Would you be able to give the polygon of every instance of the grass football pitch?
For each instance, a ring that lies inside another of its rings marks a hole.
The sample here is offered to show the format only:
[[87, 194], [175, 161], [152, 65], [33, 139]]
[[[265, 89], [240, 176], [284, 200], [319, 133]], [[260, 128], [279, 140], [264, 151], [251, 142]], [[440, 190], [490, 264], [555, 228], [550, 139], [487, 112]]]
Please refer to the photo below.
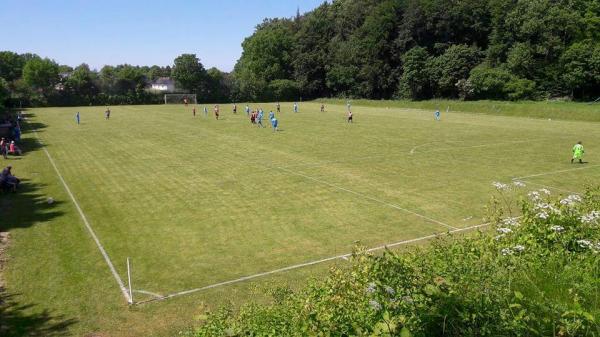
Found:
[[[251, 124], [241, 103], [234, 115], [230, 105], [221, 105], [221, 119], [215, 120], [211, 107], [206, 117], [198, 104], [194, 118], [191, 106], [113, 106], [110, 120], [104, 120], [104, 107], [30, 109], [24, 128], [25, 157], [2, 162], [12, 164], [15, 175], [25, 178], [22, 192], [14, 196], [0, 195], [0, 206], [13, 236], [6, 284], [29, 301], [72, 320], [71, 332], [107, 331], [113, 336], [128, 331], [148, 335], [143, 326], [151, 326], [153, 331], [162, 331], [153, 320], [176, 320], [177, 311], [190, 311], [202, 301], [217, 303], [220, 296], [236, 288], [248, 298], [250, 290], [242, 289], [247, 276], [258, 283], [276, 276], [282, 280], [306, 277], [303, 271], [287, 269], [345, 254], [358, 242], [369, 248], [473, 228], [483, 222], [484, 207], [494, 190], [492, 182], [523, 181], [532, 188], [548, 188], [557, 194], [583, 191], [585, 185], [600, 181], [600, 135], [597, 122], [533, 118], [442, 111], [441, 121], [434, 121], [433, 110], [406, 109], [382, 104], [353, 106], [354, 123], [346, 123], [346, 104], [327, 104], [325, 113], [314, 103], [301, 103], [296, 114], [289, 103], [277, 115], [280, 131], [273, 132], [267, 117], [274, 104], [249, 104], [265, 109], [264, 129]], [[128, 309], [117, 279], [127, 285], [126, 258], [131, 260], [133, 297], [136, 303], [165, 296], [174, 298]], [[571, 146], [581, 139], [586, 149], [585, 165], [569, 163]], [[82, 124], [77, 125], [74, 115], [79, 110]], [[178, 300], [178, 310], [169, 304]], [[48, 205], [48, 196], [56, 201]]]

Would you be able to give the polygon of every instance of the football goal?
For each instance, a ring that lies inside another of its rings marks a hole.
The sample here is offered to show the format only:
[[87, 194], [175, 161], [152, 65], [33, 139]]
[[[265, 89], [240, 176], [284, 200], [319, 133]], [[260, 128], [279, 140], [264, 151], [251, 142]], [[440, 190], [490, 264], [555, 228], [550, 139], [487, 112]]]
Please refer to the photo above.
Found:
[[197, 94], [165, 94], [164, 97], [164, 103], [167, 104], [185, 104], [187, 100], [188, 105], [189, 104], [197, 104], [196, 95]]

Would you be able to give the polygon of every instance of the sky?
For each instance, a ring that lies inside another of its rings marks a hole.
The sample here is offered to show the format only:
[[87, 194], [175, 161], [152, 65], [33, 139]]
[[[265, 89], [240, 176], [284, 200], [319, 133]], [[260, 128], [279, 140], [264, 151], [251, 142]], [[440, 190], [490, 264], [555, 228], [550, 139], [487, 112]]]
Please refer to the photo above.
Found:
[[91, 68], [99, 69], [104, 65], [130, 64], [135, 65], [171, 65], [176, 57], [184, 53], [195, 53], [206, 68], [216, 67], [224, 71], [231, 71], [242, 52], [241, 42], [253, 33], [255, 27], [266, 18], [295, 16], [298, 7], [301, 13], [311, 11], [325, 0], [172, 0], [168, 1], [136, 0], [0, 0], [0, 21], [2, 28], [0, 35], [0, 49], [23, 53], [29, 52], [53, 59], [58, 63], [73, 67], [86, 62]]

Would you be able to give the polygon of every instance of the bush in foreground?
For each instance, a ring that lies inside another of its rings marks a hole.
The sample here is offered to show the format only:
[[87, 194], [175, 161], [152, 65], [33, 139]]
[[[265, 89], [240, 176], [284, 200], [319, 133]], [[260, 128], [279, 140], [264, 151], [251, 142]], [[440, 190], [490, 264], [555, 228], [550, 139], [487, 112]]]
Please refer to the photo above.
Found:
[[[313, 280], [297, 293], [285, 288], [271, 290], [273, 301], [268, 305], [247, 304], [238, 311], [223, 309], [205, 316], [200, 327], [188, 332], [189, 336], [600, 336], [600, 188], [588, 189], [586, 194], [555, 198], [546, 190], [531, 191], [527, 197], [518, 198], [522, 183], [510, 184], [494, 183], [500, 195], [492, 199], [490, 216], [495, 228], [466, 238], [437, 239], [427, 248], [398, 253], [387, 251], [380, 255], [371, 255], [358, 248], [349, 265], [343, 268], [332, 268], [326, 280]], [[515, 204], [520, 208], [520, 217], [513, 217]]]

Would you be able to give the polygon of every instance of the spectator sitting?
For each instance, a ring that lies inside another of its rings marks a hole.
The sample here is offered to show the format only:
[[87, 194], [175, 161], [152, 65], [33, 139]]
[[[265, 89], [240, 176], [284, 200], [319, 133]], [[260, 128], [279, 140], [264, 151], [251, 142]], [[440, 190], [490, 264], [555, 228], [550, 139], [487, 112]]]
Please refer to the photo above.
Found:
[[22, 151], [20, 149], [15, 143], [16, 142], [12, 141], [11, 142], [9, 146], [9, 150], [8, 152], [9, 154], [21, 156], [22, 155]]
[[8, 165], [0, 174], [0, 189], [9, 189], [15, 192], [20, 182], [20, 180], [11, 173], [12, 166]]

